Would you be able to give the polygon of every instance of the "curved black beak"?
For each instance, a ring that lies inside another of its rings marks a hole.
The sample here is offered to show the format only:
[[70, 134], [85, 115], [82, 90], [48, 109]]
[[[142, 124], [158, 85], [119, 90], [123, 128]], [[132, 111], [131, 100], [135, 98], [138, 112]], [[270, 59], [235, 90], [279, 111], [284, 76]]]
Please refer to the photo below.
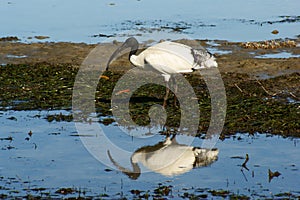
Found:
[[107, 71], [111, 62], [116, 58], [119, 53], [128, 48], [131, 48], [129, 55], [129, 60], [132, 54], [133, 56], [137, 51], [139, 46], [138, 42], [135, 37], [131, 37], [129, 38], [115, 51], [109, 59], [106, 67], [106, 71]]
[[131, 179], [134, 180], [138, 179], [139, 175], [140, 177], [141, 171], [139, 167], [138, 164], [132, 162], [132, 161], [131, 159], [131, 164], [133, 168], [133, 170], [128, 169], [123, 167], [116, 162], [112, 157], [109, 150], [107, 152], [108, 156], [111, 161], [120, 171], [126, 175]]

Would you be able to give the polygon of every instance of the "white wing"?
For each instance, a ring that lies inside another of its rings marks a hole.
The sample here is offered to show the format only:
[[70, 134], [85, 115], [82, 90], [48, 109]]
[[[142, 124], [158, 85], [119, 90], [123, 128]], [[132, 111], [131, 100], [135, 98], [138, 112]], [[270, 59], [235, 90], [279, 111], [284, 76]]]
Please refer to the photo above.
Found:
[[156, 70], [162, 73], [172, 74], [177, 73], [183, 73], [192, 72], [194, 67], [197, 65], [194, 61], [194, 59], [191, 53], [191, 48], [185, 45], [179, 44], [180, 43], [168, 42], [163, 42], [148, 48], [143, 52], [142, 53], [144, 57], [145, 65], [149, 65], [155, 69]]
[[196, 50], [186, 45], [178, 43], [166, 41], [166, 42], [159, 43], [155, 45], [148, 48], [141, 53], [137, 56], [132, 56], [130, 60], [136, 66], [142, 67], [148, 70], [155, 70], [159, 72], [164, 75], [167, 75], [179, 73], [188, 73], [200, 68], [217, 66], [217, 64], [214, 57], [203, 48]]

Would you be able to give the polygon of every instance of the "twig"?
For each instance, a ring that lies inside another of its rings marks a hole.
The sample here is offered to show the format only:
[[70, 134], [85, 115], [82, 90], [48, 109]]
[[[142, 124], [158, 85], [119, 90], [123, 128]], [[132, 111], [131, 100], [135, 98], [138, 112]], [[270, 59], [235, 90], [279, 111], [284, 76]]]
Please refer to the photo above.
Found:
[[246, 165], [249, 160], [249, 156], [247, 153], [246, 156], [244, 163], [242, 165], [241, 171], [246, 181], [248, 182], [248, 179], [247, 179], [243, 169], [244, 167], [248, 172], [249, 170], [249, 169]]
[[289, 92], [290, 95], [296, 99], [300, 99], [298, 97], [291, 92]]
[[248, 182], [248, 180], [242, 168], [241, 171], [243, 175], [244, 179], [245, 177], [246, 182]]
[[241, 93], [243, 93], [243, 90], [236, 84], [234, 84]]
[[266, 89], [262, 84], [260, 81], [256, 80], [265, 92], [269, 95], [274, 96], [276, 94], [272, 94], [267, 90]]
[[243, 162], [242, 167], [249, 171], [249, 170], [246, 165], [249, 160], [249, 156], [247, 153], [246, 156], [244, 163]]

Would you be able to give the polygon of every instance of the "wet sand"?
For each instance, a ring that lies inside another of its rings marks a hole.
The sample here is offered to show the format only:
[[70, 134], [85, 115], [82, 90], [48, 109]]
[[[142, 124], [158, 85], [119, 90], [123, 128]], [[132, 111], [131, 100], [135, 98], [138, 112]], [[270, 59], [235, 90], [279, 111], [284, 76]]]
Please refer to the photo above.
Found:
[[[300, 46], [299, 48], [300, 38], [293, 41], [296, 46], [284, 46], [271, 49], [257, 48], [259, 49], [250, 48], [246, 48], [244, 43], [240, 43], [214, 40], [216, 41], [206, 41], [208, 40], [199, 41], [179, 40], [179, 42], [195, 47], [196, 47], [200, 44], [207, 48], [212, 48], [216, 51], [215, 55], [219, 64], [219, 68], [222, 73], [227, 73], [231, 72], [236, 73], [246, 74], [253, 78], [264, 78], [273, 77], [296, 72], [300, 72]], [[79, 67], [84, 59], [95, 46], [95, 44], [75, 43], [60, 42], [58, 43], [24, 43], [3, 41], [5, 42], [0, 42], [0, 65], [11, 64], [27, 64], [31, 65], [41, 63], [47, 63], [52, 65], [63, 64], [69, 64], [75, 67]], [[279, 53], [284, 52], [291, 54], [291, 58], [257, 58], [255, 57], [260, 56]], [[106, 56], [110, 56], [111, 49], [115, 49], [121, 43], [115, 43], [113, 44], [105, 44], [107, 51], [102, 53]], [[125, 56], [124, 59], [119, 61], [124, 66], [131, 67]], [[112, 67], [112, 70], [122, 71], [123, 70], [127, 70], [127, 68], [122, 68]], [[145, 47], [146, 44], [142, 44], [141, 48]], [[120, 64], [116, 62], [112, 66]]]

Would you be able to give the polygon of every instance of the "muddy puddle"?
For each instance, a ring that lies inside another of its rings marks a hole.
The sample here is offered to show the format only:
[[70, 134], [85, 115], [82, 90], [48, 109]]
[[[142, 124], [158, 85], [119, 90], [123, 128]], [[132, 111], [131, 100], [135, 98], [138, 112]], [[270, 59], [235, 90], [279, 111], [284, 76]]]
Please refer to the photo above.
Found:
[[[95, 197], [109, 199], [127, 198], [131, 199], [135, 197], [146, 198], [152, 198], [157, 197], [178, 199], [183, 198], [227, 198], [231, 197], [246, 198], [266, 198], [285, 197], [295, 198], [300, 196], [299, 180], [300, 172], [300, 138], [276, 136], [269, 134], [240, 134], [236, 134], [217, 141], [215, 147], [218, 151], [218, 158], [204, 165], [200, 165], [180, 173], [171, 175], [160, 172], [153, 172], [139, 163], [143, 172], [133, 179], [125, 173], [113, 167], [102, 164], [89, 153], [83, 144], [73, 121], [68, 122], [56, 120], [49, 121], [49, 116], [68, 116], [71, 112], [63, 110], [54, 110], [50, 111], [0, 111], [0, 118], [1, 129], [0, 146], [0, 196], [4, 198], [28, 196], [35, 197]], [[139, 138], [124, 134], [115, 124], [108, 125], [98, 124], [103, 129], [103, 134], [107, 136], [111, 142], [124, 149], [133, 152], [146, 146], [153, 146], [166, 140], [166, 136], [159, 135], [160, 128], [143, 131], [148, 132], [147, 137]], [[190, 146], [201, 147], [203, 139], [178, 134], [175, 138], [180, 145], [192, 140]], [[117, 163], [130, 169], [130, 156], [121, 157], [111, 153]], [[109, 160], [108, 152], [98, 152], [104, 155]], [[87, 123], [86, 126], [93, 126]]]

